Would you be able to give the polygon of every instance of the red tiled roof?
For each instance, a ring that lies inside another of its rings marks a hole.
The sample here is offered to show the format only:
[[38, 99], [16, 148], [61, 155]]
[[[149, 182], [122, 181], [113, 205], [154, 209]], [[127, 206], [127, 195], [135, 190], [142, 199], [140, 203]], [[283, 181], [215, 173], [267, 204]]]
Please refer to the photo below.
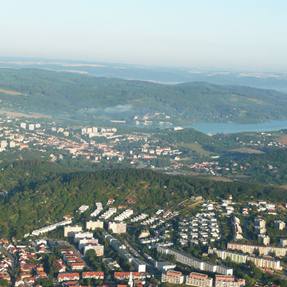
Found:
[[59, 273], [58, 276], [58, 280], [61, 281], [75, 280], [79, 279], [80, 275], [79, 273], [75, 272], [73, 273]]
[[91, 278], [93, 277], [104, 278], [104, 272], [88, 271], [87, 272], [83, 272], [82, 274], [82, 278]]
[[234, 276], [226, 275], [216, 275], [215, 278], [216, 276], [216, 281], [224, 281], [231, 282], [235, 281], [235, 280]]
[[166, 275], [169, 276], [176, 276], [174, 277], [182, 276], [182, 272], [171, 270], [170, 270], [166, 272]]
[[202, 279], [207, 279], [208, 277], [208, 275], [200, 273], [193, 272], [189, 274], [190, 279], [191, 278]]
[[132, 274], [132, 277], [135, 278], [140, 278], [146, 275], [145, 273], [141, 272], [114, 272], [114, 277], [117, 279], [125, 278], [126, 279], [130, 277], [130, 274]]

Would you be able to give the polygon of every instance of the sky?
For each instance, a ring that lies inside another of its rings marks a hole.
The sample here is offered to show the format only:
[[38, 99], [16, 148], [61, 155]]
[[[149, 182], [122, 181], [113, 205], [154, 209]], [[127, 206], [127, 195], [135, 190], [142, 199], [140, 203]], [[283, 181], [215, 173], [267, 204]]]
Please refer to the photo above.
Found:
[[287, 0], [0, 0], [0, 57], [36, 57], [124, 63], [163, 66], [263, 70], [287, 72], [287, 15]]

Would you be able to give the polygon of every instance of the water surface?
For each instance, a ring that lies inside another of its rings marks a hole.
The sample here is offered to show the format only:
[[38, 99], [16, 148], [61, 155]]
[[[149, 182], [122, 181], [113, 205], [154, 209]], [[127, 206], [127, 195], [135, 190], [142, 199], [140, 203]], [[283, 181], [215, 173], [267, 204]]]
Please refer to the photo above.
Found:
[[190, 126], [193, 128], [207, 134], [212, 134], [222, 133], [226, 134], [230, 133], [249, 132], [255, 132], [272, 131], [276, 131], [284, 129], [287, 129], [287, 120], [284, 120], [280, 121], [271, 121], [260, 123], [247, 124], [229, 123], [196, 123]]

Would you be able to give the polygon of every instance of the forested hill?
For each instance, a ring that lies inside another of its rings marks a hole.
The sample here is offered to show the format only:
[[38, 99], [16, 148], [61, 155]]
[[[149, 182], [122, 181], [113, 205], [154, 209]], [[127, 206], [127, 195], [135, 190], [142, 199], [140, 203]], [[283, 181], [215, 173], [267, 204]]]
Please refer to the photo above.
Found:
[[0, 69], [0, 93], [1, 109], [26, 112], [41, 113], [61, 118], [71, 118], [79, 120], [108, 119], [130, 119], [134, 116], [155, 112], [164, 112], [177, 122], [188, 123], [194, 121], [211, 121], [224, 122], [229, 121], [246, 122], [282, 119], [287, 119], [286, 107], [287, 103], [287, 95], [276, 91], [259, 89], [240, 86], [223, 86], [200, 82], [172, 85], [168, 85], [139, 81], [132, 81], [108, 78], [99, 78], [91, 76], [43, 70], [29, 69]]
[[253, 197], [257, 199], [267, 199], [275, 201], [287, 201], [287, 193], [283, 193], [279, 190], [267, 186], [234, 182], [219, 182], [184, 176], [168, 175], [148, 170], [126, 169], [117, 169], [101, 170], [93, 172], [67, 170], [63, 167], [49, 163], [23, 162], [12, 165], [1, 171], [1, 185], [4, 186], [5, 181], [10, 181], [6, 186], [6, 193], [0, 197], [0, 237], [7, 237], [15, 236], [20, 237], [36, 228], [61, 220], [63, 216], [68, 214], [72, 215], [81, 204], [88, 204], [93, 208], [96, 201], [105, 201], [111, 197], [116, 198], [116, 204], [127, 205], [130, 198], [134, 203], [133, 208], [140, 212], [158, 208], [172, 208], [177, 209], [177, 205], [184, 200], [194, 196], [200, 195], [206, 198], [225, 198], [227, 194], [232, 194], [235, 199], [244, 199], [248, 200]]

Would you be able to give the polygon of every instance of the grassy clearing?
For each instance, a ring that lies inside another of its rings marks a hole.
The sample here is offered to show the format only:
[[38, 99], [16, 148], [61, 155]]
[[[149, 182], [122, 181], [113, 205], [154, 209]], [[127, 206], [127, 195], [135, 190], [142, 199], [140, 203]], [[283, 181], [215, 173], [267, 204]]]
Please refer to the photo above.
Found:
[[202, 156], [210, 156], [211, 154], [210, 152], [206, 150], [198, 143], [179, 143], [178, 146], [189, 149], [197, 153]]

